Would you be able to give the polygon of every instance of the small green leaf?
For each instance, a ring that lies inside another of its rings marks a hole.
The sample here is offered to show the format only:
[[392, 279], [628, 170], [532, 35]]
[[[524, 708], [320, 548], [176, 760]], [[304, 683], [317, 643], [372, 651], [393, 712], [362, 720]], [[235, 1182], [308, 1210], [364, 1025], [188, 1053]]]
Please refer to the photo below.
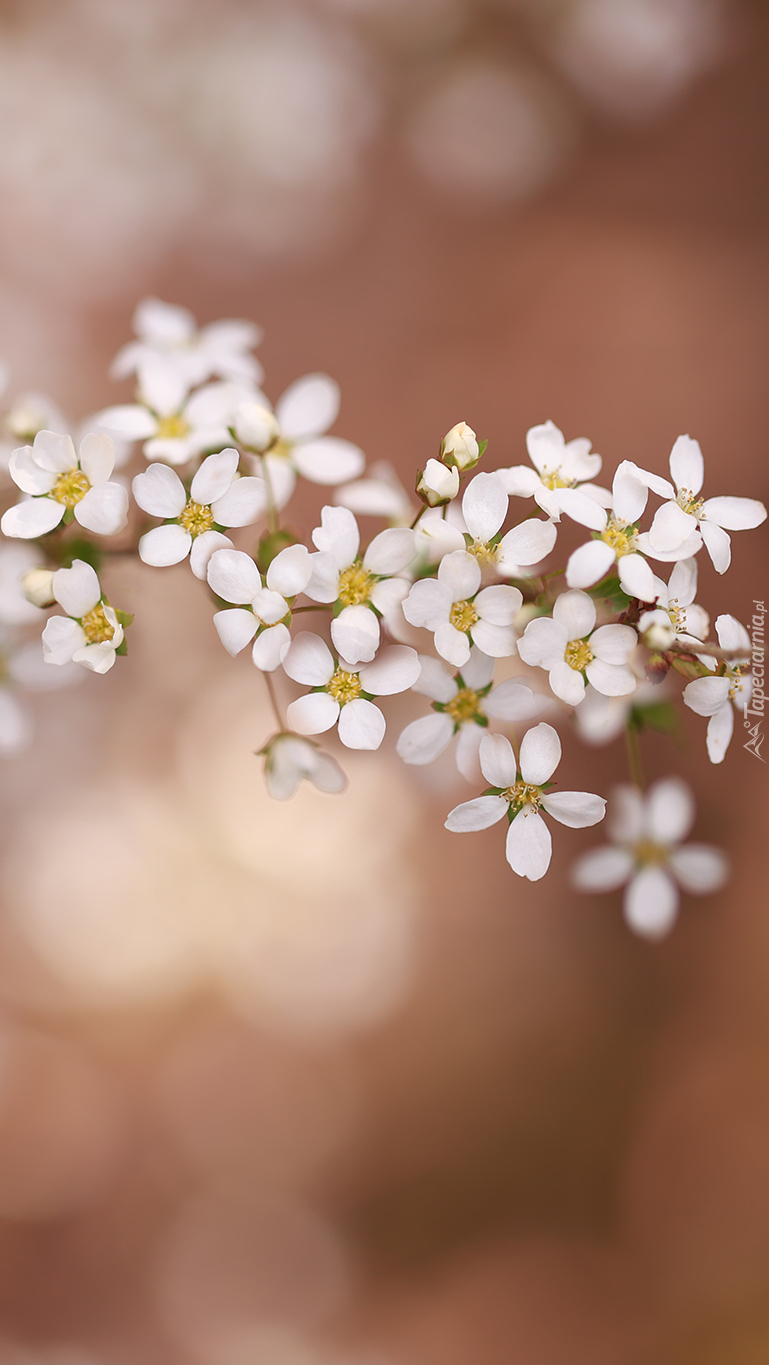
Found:
[[256, 562], [259, 569], [262, 573], [266, 572], [272, 562], [282, 550], [292, 545], [299, 543], [299, 537], [293, 532], [287, 529], [281, 529], [276, 531], [266, 533], [260, 540], [256, 553]]
[[125, 656], [128, 652], [126, 639], [124, 638], [119, 646], [116, 648], [115, 653], [116, 655]]
[[134, 620], [134, 615], [114, 608], [118, 621], [123, 628], [126, 629], [131, 626]]

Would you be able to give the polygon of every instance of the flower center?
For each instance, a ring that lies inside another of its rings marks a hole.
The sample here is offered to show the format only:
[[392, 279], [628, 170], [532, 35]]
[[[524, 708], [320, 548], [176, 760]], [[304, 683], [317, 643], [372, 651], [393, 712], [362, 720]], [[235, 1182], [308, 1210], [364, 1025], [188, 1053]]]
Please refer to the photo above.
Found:
[[549, 472], [540, 474], [540, 479], [543, 485], [552, 490], [560, 488], [571, 488], [576, 486], [577, 481], [564, 479], [558, 470], [551, 473]]
[[734, 701], [738, 693], [741, 693], [743, 689], [743, 676], [746, 670], [744, 666], [737, 666], [729, 669], [728, 673], [731, 683], [729, 694], [729, 700]]
[[338, 666], [332, 677], [326, 686], [327, 692], [342, 706], [359, 697], [362, 690], [362, 685], [358, 674], [345, 671]]
[[593, 659], [594, 655], [587, 640], [577, 639], [568, 642], [565, 652], [565, 661], [574, 671], [582, 672]]
[[346, 606], [365, 604], [369, 601], [375, 581], [374, 577], [361, 564], [355, 563], [340, 573], [339, 586], [339, 600]]
[[71, 508], [81, 501], [91, 486], [90, 482], [86, 474], [77, 468], [73, 468], [60, 474], [52, 491], [51, 496], [60, 503]]
[[189, 435], [191, 429], [189, 424], [181, 414], [169, 415], [158, 419], [157, 439], [183, 439]]
[[478, 712], [479, 699], [477, 691], [469, 688], [461, 688], [450, 702], [444, 708], [447, 713], [457, 725], [473, 716]]
[[214, 517], [210, 506], [201, 504], [190, 499], [179, 517], [179, 524], [194, 538], [211, 529], [214, 523]]
[[670, 849], [649, 839], [642, 839], [633, 846], [632, 852], [637, 863], [644, 866], [665, 864], [668, 860]]
[[528, 784], [520, 780], [512, 786], [502, 791], [501, 796], [506, 800], [518, 811], [525, 806], [529, 806], [536, 811], [540, 808], [542, 799], [540, 787]]
[[637, 542], [637, 536], [634, 530], [629, 528], [627, 524], [611, 518], [605, 530], [599, 537], [614, 550], [618, 558], [631, 554], [635, 549]]
[[704, 503], [704, 499], [697, 499], [691, 490], [683, 488], [678, 492], [676, 499], [677, 504], [688, 514], [700, 519], [701, 514]]
[[673, 628], [678, 632], [685, 628], [686, 620], [686, 609], [677, 604], [677, 599], [671, 599], [668, 609], [668, 614]]
[[474, 557], [482, 567], [492, 565], [497, 562], [498, 554], [498, 547], [487, 543], [478, 541], [468, 546], [468, 553]]
[[480, 618], [472, 602], [465, 600], [461, 600], [453, 603], [450, 614], [450, 624], [459, 631], [467, 633]]
[[269, 448], [268, 452], [271, 457], [282, 458], [290, 458], [292, 451], [292, 446], [286, 439], [279, 437]]
[[81, 619], [81, 624], [89, 643], [96, 644], [111, 640], [114, 635], [114, 627], [107, 619], [103, 604], [101, 602]]

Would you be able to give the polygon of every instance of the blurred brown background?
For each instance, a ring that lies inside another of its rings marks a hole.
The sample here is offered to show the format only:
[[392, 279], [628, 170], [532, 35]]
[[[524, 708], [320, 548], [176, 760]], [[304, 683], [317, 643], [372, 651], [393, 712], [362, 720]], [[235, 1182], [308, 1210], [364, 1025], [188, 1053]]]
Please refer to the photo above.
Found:
[[[724, 896], [688, 901], [670, 939], [656, 947], [631, 938], [615, 897], [579, 897], [568, 889], [568, 862], [593, 839], [559, 828], [554, 871], [534, 888], [507, 872], [497, 830], [457, 841], [442, 830], [443, 813], [467, 792], [450, 771], [403, 770], [392, 752], [400, 721], [416, 713], [407, 699], [392, 707], [384, 755], [348, 759], [352, 792], [335, 802], [305, 791], [285, 808], [268, 804], [254, 755], [270, 725], [258, 678], [247, 659], [228, 660], [212, 635], [209, 606], [184, 567], [160, 573], [131, 565], [109, 581], [112, 598], [138, 614], [125, 667], [38, 702], [35, 748], [6, 764], [3, 805], [5, 915], [0, 930], [0, 1363], [11, 1365], [761, 1365], [769, 1359], [769, 950], [765, 854], [767, 771], [735, 742], [722, 768], [706, 764], [703, 721], [687, 715], [685, 752], [654, 738], [644, 744], [648, 773], [686, 772], [701, 801], [697, 836], [729, 847], [734, 875]], [[687, 431], [703, 443], [710, 491], [767, 498], [769, 26], [763, 6], [703, 0], [322, 0], [309, 4], [7, 0], [0, 7], [0, 352], [11, 366], [11, 390], [43, 388], [74, 418], [118, 398], [105, 370], [145, 293], [188, 305], [202, 321], [234, 314], [260, 321], [269, 395], [306, 370], [327, 369], [343, 386], [340, 432], [410, 477], [452, 423], [465, 419], [490, 440], [489, 466], [520, 462], [526, 427], [550, 417], [570, 436], [588, 435], [611, 469], [625, 457], [664, 473], [674, 437]], [[722, 580], [702, 565], [699, 601], [744, 620], [769, 590], [766, 532], [737, 534], [732, 571]], [[565, 744], [567, 784], [604, 792], [625, 774], [621, 750], [584, 750], [572, 736]]]

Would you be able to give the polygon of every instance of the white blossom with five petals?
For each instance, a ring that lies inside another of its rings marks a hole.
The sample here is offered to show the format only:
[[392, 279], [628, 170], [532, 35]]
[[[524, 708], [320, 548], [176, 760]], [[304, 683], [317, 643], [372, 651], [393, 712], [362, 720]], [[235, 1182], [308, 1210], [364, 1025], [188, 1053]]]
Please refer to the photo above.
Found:
[[301, 632], [295, 638], [283, 659], [283, 670], [295, 681], [315, 689], [290, 703], [285, 716], [291, 729], [303, 735], [321, 734], [338, 723], [339, 738], [348, 748], [373, 750], [379, 748], [385, 733], [385, 716], [370, 698], [406, 692], [419, 677], [420, 667], [417, 651], [407, 646], [397, 645], [384, 648], [373, 662], [357, 667], [334, 657], [322, 638], [309, 632]]
[[107, 435], [88, 434], [82, 439], [77, 454], [71, 437], [44, 430], [38, 433], [32, 446], [21, 447], [12, 453], [9, 464], [10, 474], [20, 490], [32, 496], [7, 510], [0, 521], [0, 528], [6, 536], [30, 539], [44, 535], [55, 529], [70, 510], [82, 528], [101, 535], [114, 535], [127, 525], [128, 495], [123, 485], [110, 481], [115, 462], [115, 446]]
[[[751, 641], [747, 631], [733, 616], [723, 615], [716, 618], [715, 627], [720, 648], [733, 656], [723, 666], [724, 671], [717, 676], [698, 678], [687, 684], [683, 693], [684, 703], [697, 714], [709, 718], [706, 741], [708, 756], [714, 765], [723, 761], [733, 734], [735, 709], [743, 715], [750, 699], [753, 678], [744, 670], [751, 657]], [[701, 663], [715, 671], [717, 662], [710, 656], [700, 654]]]
[[607, 624], [596, 629], [596, 605], [587, 593], [572, 589], [556, 599], [551, 617], [537, 617], [530, 621], [518, 644], [518, 654], [525, 663], [548, 670], [550, 687], [556, 696], [569, 705], [576, 706], [583, 701], [587, 682], [606, 696], [629, 696], [636, 690], [637, 680], [627, 663], [638, 642], [636, 632], [631, 627], [619, 624]]
[[318, 790], [327, 794], [341, 794], [347, 787], [349, 781], [340, 766], [332, 756], [323, 752], [308, 738], [289, 732], [282, 732], [273, 737], [260, 752], [265, 756], [265, 775], [268, 792], [274, 800], [288, 800], [295, 794], [303, 780], [307, 780]]
[[106, 673], [114, 664], [117, 650], [123, 641], [124, 631], [113, 608], [104, 601], [98, 576], [91, 565], [76, 558], [70, 568], [59, 569], [53, 574], [52, 587], [55, 599], [67, 615], [49, 617], [42, 636], [45, 663], [61, 666], [73, 662], [99, 674]]
[[193, 477], [188, 495], [181, 480], [174, 470], [163, 464], [153, 464], [133, 479], [133, 493], [138, 505], [153, 516], [164, 518], [167, 523], [144, 534], [139, 541], [139, 555], [145, 563], [155, 566], [175, 565], [191, 554], [191, 566], [196, 576], [204, 580], [211, 553], [232, 543], [217, 529], [246, 526], [257, 520], [263, 503], [261, 481], [253, 477], [238, 477], [239, 452], [231, 448], [207, 457]]
[[305, 546], [292, 544], [280, 552], [269, 565], [264, 583], [254, 559], [244, 552], [229, 548], [217, 549], [208, 562], [207, 577], [209, 585], [217, 596], [236, 605], [215, 614], [214, 623], [223, 645], [234, 658], [254, 639], [252, 654], [254, 664], [263, 671], [272, 672], [277, 668], [290, 643], [290, 634], [287, 622], [290, 618], [290, 600], [304, 590], [311, 573], [311, 558]]
[[611, 493], [591, 483], [602, 467], [602, 457], [590, 450], [591, 442], [584, 438], [576, 438], [567, 443], [562, 433], [552, 421], [529, 428], [526, 437], [527, 449], [533, 466], [518, 465], [496, 471], [509, 496], [532, 497], [547, 515], [557, 522], [564, 513], [575, 521], [594, 530], [603, 530], [605, 525], [600, 509], [611, 505]]
[[228, 380], [259, 384], [263, 377], [262, 367], [249, 351], [261, 341], [262, 331], [256, 324], [242, 319], [221, 319], [198, 329], [194, 316], [185, 308], [169, 304], [155, 298], [146, 298], [140, 302], [134, 313], [133, 324], [137, 339], [126, 344], [118, 353], [111, 367], [112, 377], [123, 378], [158, 358], [170, 362], [190, 388], [216, 375]]
[[477, 559], [463, 551], [455, 551], [446, 555], [439, 565], [437, 577], [421, 579], [414, 584], [403, 603], [403, 614], [411, 625], [433, 631], [436, 650], [446, 661], [461, 669], [469, 661], [471, 644], [476, 644], [483, 653], [493, 658], [508, 657], [515, 653], [517, 636], [513, 623], [523, 601], [520, 590], [511, 585], [495, 584], [481, 590], [482, 572]]

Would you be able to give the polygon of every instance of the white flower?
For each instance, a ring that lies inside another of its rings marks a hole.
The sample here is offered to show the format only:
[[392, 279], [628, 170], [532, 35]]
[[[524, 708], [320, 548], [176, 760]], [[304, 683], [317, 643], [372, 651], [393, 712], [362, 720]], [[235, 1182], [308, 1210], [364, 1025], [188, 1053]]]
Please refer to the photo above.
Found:
[[509, 496], [532, 497], [548, 516], [557, 522], [564, 513], [580, 524], [602, 532], [606, 523], [600, 508], [611, 504], [611, 495], [605, 490], [586, 483], [599, 473], [602, 463], [601, 455], [590, 453], [591, 442], [583, 437], [566, 443], [563, 434], [551, 420], [528, 430], [526, 438], [527, 448], [533, 467], [520, 465], [496, 471]]
[[109, 481], [115, 462], [115, 446], [108, 436], [89, 434], [81, 441], [78, 456], [70, 436], [41, 430], [35, 438], [34, 445], [22, 447], [12, 453], [9, 468], [13, 480], [22, 491], [32, 496], [7, 510], [0, 523], [4, 535], [29, 539], [44, 535], [58, 526], [67, 512], [72, 509], [75, 518], [85, 529], [103, 535], [116, 534], [127, 525], [128, 493], [120, 484]]
[[635, 692], [637, 679], [627, 664], [637, 642], [636, 632], [629, 626], [610, 624], [594, 629], [596, 621], [596, 605], [586, 593], [575, 590], [560, 595], [554, 603], [552, 617], [538, 617], [530, 621], [518, 645], [518, 653], [523, 662], [549, 670], [550, 686], [554, 694], [569, 705], [578, 706], [585, 696], [586, 681], [605, 696], [627, 696]]
[[758, 500], [736, 497], [699, 498], [704, 479], [704, 462], [699, 443], [688, 436], [680, 436], [674, 445], [670, 457], [670, 470], [676, 491], [670, 490], [671, 499], [658, 509], [646, 538], [652, 554], [676, 552], [695, 532], [699, 531], [716, 570], [722, 574], [728, 569], [731, 559], [731, 543], [728, 531], [754, 528], [763, 523], [767, 515], [765, 506]]
[[[616, 561], [620, 585], [627, 595], [646, 602], [654, 602], [658, 594], [658, 581], [640, 551], [645, 546], [636, 524], [645, 509], [650, 488], [662, 496], [673, 490], [667, 481], [645, 471], [629, 461], [622, 461], [613, 478], [611, 515], [602, 510], [603, 527], [595, 538], [575, 551], [568, 560], [566, 576], [569, 587], [585, 589], [597, 583], [607, 575]], [[676, 560], [691, 557], [701, 547], [702, 539], [696, 531], [669, 559]]]
[[411, 625], [433, 631], [436, 650], [448, 662], [461, 669], [469, 660], [471, 644], [476, 644], [483, 653], [494, 658], [511, 656], [515, 653], [517, 637], [513, 621], [523, 602], [521, 591], [510, 585], [492, 585], [480, 591], [482, 575], [478, 560], [463, 551], [455, 551], [445, 556], [440, 563], [437, 578], [425, 578], [415, 583], [403, 603], [403, 614]]
[[218, 549], [211, 555], [207, 572], [208, 583], [217, 596], [235, 604], [235, 608], [222, 610], [214, 616], [214, 624], [224, 647], [234, 657], [255, 637], [252, 654], [254, 664], [264, 671], [275, 671], [290, 643], [290, 606], [288, 600], [303, 590], [309, 580], [312, 568], [309, 552], [303, 545], [294, 545], [286, 548], [275, 557], [267, 570], [265, 587], [255, 561], [246, 553], [229, 548]]
[[295, 681], [312, 687], [313, 691], [295, 700], [288, 706], [286, 716], [291, 729], [303, 735], [320, 734], [330, 729], [338, 722], [339, 738], [349, 749], [378, 749], [385, 734], [385, 717], [370, 698], [407, 691], [419, 677], [420, 665], [416, 651], [407, 646], [397, 645], [385, 648], [375, 660], [359, 668], [334, 658], [323, 639], [309, 632], [302, 632], [296, 636], [283, 660], [284, 671]]
[[461, 471], [471, 469], [477, 464], [481, 454], [476, 434], [470, 426], [464, 422], [460, 422], [452, 427], [443, 439], [441, 446], [441, 458], [445, 464], [452, 466]]
[[635, 693], [622, 697], [607, 697], [588, 684], [583, 702], [575, 709], [574, 717], [581, 740], [592, 745], [604, 745], [614, 740], [626, 730], [633, 709], [642, 711], [666, 702], [667, 692], [665, 682], [655, 684], [638, 679]]
[[216, 528], [248, 526], [257, 519], [263, 506], [263, 487], [261, 481], [253, 477], [237, 477], [239, 453], [231, 448], [206, 457], [192, 479], [189, 496], [176, 472], [164, 464], [152, 464], [132, 481], [133, 493], [138, 505], [151, 515], [164, 518], [169, 523], [147, 532], [139, 541], [139, 555], [145, 563], [155, 566], [166, 566], [179, 563], [191, 552], [191, 567], [198, 578], [205, 578], [208, 561], [214, 551], [232, 543]]
[[288, 800], [295, 794], [302, 780], [307, 780], [320, 791], [329, 794], [340, 794], [346, 789], [348, 782], [346, 775], [333, 757], [324, 753], [308, 739], [290, 732], [283, 732], [273, 737], [260, 752], [265, 755], [265, 777], [269, 794], [276, 800]]
[[249, 387], [231, 382], [212, 382], [199, 389], [188, 398], [189, 382], [166, 358], [155, 357], [142, 363], [138, 378], [138, 399], [136, 403], [109, 407], [96, 414], [94, 421], [101, 429], [122, 441], [142, 441], [145, 458], [179, 466], [206, 452], [218, 452], [232, 443], [230, 428], [240, 405], [248, 400], [268, 401]]
[[429, 459], [424, 470], [418, 474], [416, 486], [417, 493], [423, 502], [430, 507], [440, 506], [449, 502], [458, 495], [460, 484], [460, 476], [458, 468], [449, 468], [438, 460]]
[[[268, 481], [275, 506], [281, 508], [287, 503], [294, 489], [297, 474], [320, 485], [338, 485], [359, 477], [365, 465], [365, 457], [360, 448], [348, 441], [325, 434], [337, 419], [340, 405], [340, 390], [335, 381], [325, 374], [309, 374], [291, 384], [276, 404], [277, 432], [266, 454], [258, 456], [258, 470]], [[235, 434], [246, 438], [253, 433], [254, 414], [249, 405], [235, 415]], [[270, 408], [265, 398], [259, 397], [259, 406]]]
[[370, 467], [369, 475], [339, 487], [335, 493], [335, 504], [346, 507], [357, 515], [379, 516], [396, 525], [408, 525], [414, 516], [412, 503], [393, 466], [388, 461], [377, 461]]
[[75, 559], [71, 568], [57, 570], [53, 576], [53, 589], [56, 600], [68, 615], [50, 617], [42, 635], [45, 663], [61, 666], [73, 661], [97, 673], [104, 674], [114, 665], [117, 650], [123, 641], [124, 631], [113, 608], [104, 601], [98, 577], [94, 569], [84, 561]]
[[675, 640], [693, 646], [707, 639], [710, 623], [708, 613], [693, 600], [697, 589], [697, 560], [692, 558], [679, 561], [673, 568], [667, 585], [657, 578], [659, 608], [641, 615], [638, 625], [639, 632], [644, 638], [644, 642], [649, 648], [666, 651]]
[[519, 576], [519, 566], [527, 567], [542, 561], [554, 547], [558, 532], [552, 521], [529, 518], [510, 530], [497, 543], [496, 538], [507, 516], [509, 500], [501, 479], [496, 472], [478, 474], [469, 482], [462, 500], [462, 516], [471, 540], [468, 550], [482, 566], [493, 565], [501, 574], [511, 577]]
[[319, 552], [312, 556], [312, 576], [305, 589], [307, 596], [316, 602], [337, 604], [340, 609], [331, 626], [331, 636], [338, 653], [351, 664], [370, 662], [375, 657], [380, 641], [379, 613], [387, 621], [401, 604], [409, 589], [408, 581], [396, 577], [415, 557], [414, 533], [408, 528], [388, 528], [373, 538], [361, 561], [359, 557], [360, 534], [355, 515], [344, 507], [326, 506], [321, 511], [321, 526], [313, 529], [312, 538]]
[[30, 544], [0, 544], [0, 623], [12, 626], [36, 622], [42, 617], [40, 606], [49, 605], [53, 599], [50, 591], [39, 604], [27, 594], [26, 584], [31, 573], [39, 572], [43, 574], [50, 590], [51, 572], [46, 570], [38, 570], [39, 554]]
[[455, 759], [459, 771], [469, 782], [476, 782], [480, 775], [478, 756], [481, 741], [486, 733], [489, 718], [508, 721], [530, 720], [540, 713], [546, 703], [545, 699], [534, 694], [525, 683], [510, 678], [492, 689], [491, 685], [495, 661], [473, 646], [468, 663], [453, 677], [440, 661], [429, 656], [420, 656], [421, 673], [412, 690], [431, 698], [434, 712], [412, 722], [402, 731], [396, 747], [400, 757], [408, 764], [421, 765], [430, 763], [442, 753], [456, 735]]
[[688, 893], [705, 894], [718, 890], [725, 882], [728, 872], [727, 860], [721, 851], [710, 846], [694, 844], [680, 845], [692, 827], [695, 813], [694, 800], [688, 787], [678, 778], [666, 778], [655, 783], [645, 796], [635, 787], [621, 787], [613, 794], [609, 811], [609, 827], [613, 844], [600, 847], [581, 857], [574, 868], [574, 884], [581, 891], [608, 892], [627, 884], [624, 896], [624, 917], [630, 927], [645, 938], [658, 939], [668, 933], [676, 919], [679, 907], [679, 886]]
[[263, 376], [262, 365], [248, 352], [261, 341], [262, 331], [256, 324], [242, 320], [226, 319], [209, 324], [198, 330], [194, 316], [186, 309], [150, 297], [139, 304], [134, 315], [133, 324], [138, 340], [130, 342], [119, 351], [111, 367], [111, 374], [117, 378], [123, 378], [159, 356], [176, 368], [190, 388], [215, 375], [234, 381], [260, 383]]
[[560, 823], [573, 828], [592, 826], [604, 818], [606, 801], [599, 796], [582, 792], [549, 792], [550, 780], [561, 759], [561, 744], [556, 731], [544, 722], [527, 731], [521, 744], [519, 769], [509, 740], [498, 734], [484, 736], [480, 748], [481, 769], [491, 786], [487, 794], [452, 809], [445, 823], [447, 830], [459, 833], [485, 829], [507, 816], [510, 822], [506, 842], [506, 858], [515, 873], [535, 882], [544, 876], [551, 861], [552, 846], [550, 832], [539, 812], [542, 808]]
[[[724, 671], [717, 676], [698, 678], [688, 684], [684, 690], [683, 697], [685, 704], [699, 715], [709, 717], [707, 732], [707, 750], [711, 763], [718, 764], [723, 761], [733, 733], [734, 719], [733, 707], [743, 714], [750, 698], [752, 678], [744, 670], [751, 657], [751, 640], [745, 628], [731, 615], [723, 615], [716, 618], [715, 627], [720, 647], [729, 652], [739, 651], [736, 656], [722, 665]], [[712, 657], [703, 655], [699, 658], [708, 668], [715, 669], [716, 665]]]
[[39, 432], [45, 430], [60, 432], [68, 431], [68, 424], [58, 405], [45, 395], [33, 392], [18, 395], [4, 417], [0, 429], [0, 467], [7, 469], [11, 454], [21, 443], [28, 444], [32, 443]]

